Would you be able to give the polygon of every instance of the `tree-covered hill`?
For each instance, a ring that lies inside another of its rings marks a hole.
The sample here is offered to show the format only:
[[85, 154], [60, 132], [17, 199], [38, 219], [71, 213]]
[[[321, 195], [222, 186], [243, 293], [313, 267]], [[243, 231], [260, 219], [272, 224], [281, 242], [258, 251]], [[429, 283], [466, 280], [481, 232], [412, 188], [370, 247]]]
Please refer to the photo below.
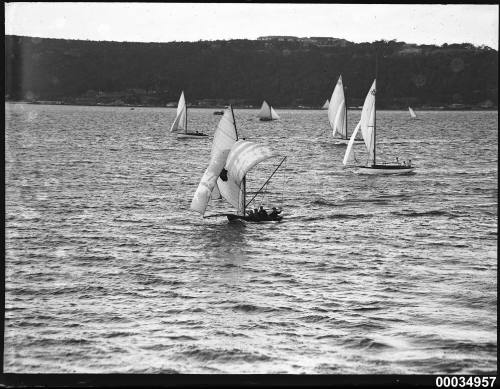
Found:
[[111, 103], [161, 105], [177, 100], [183, 89], [189, 104], [219, 105], [232, 103], [238, 106], [250, 105], [259, 106], [264, 98], [275, 106], [306, 106], [319, 107], [330, 97], [338, 77], [342, 74], [349, 106], [361, 106], [377, 70], [377, 105], [381, 108], [399, 108], [407, 106], [498, 106], [498, 52], [490, 48], [463, 44], [437, 46], [408, 44], [396, 41], [384, 41], [357, 44], [343, 40], [332, 40], [326, 43], [309, 39], [283, 41], [278, 39], [151, 43], [105, 42], [5, 36], [6, 98], [10, 100], [47, 100], [74, 103]]

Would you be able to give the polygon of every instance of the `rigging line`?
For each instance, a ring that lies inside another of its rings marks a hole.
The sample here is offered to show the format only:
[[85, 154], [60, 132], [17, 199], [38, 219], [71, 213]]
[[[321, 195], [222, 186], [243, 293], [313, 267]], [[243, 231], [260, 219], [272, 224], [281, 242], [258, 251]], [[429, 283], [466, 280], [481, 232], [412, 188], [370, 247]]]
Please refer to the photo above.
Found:
[[285, 166], [283, 170], [283, 185], [281, 197], [281, 208], [283, 208], [284, 201], [283, 199], [285, 186], [286, 178], [286, 163]]
[[247, 207], [255, 198], [261, 191], [264, 187], [270, 180], [282, 164], [286, 159], [287, 158], [286, 155], [276, 168], [271, 175], [267, 180], [261, 187], [248, 203], [247, 203], [245, 207]]

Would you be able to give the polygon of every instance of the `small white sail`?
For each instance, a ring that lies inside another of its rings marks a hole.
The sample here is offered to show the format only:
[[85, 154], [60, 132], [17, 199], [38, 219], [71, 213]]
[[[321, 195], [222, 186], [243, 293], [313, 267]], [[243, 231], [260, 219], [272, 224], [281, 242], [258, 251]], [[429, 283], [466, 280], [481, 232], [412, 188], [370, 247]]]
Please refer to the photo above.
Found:
[[416, 118], [417, 115], [416, 114], [412, 108], [410, 107], [408, 107], [410, 115], [412, 118]]
[[267, 102], [264, 100], [260, 110], [257, 117], [267, 119], [271, 118], [271, 109]]
[[360, 126], [360, 122], [359, 122], [352, 134], [348, 143], [348, 144], [345, 155], [344, 154], [343, 164], [346, 165], [347, 163], [351, 158], [352, 150], [356, 136], [359, 130]]
[[278, 156], [273, 151], [266, 146], [243, 140], [239, 140], [233, 145], [227, 158], [225, 168], [227, 171], [227, 181], [224, 182], [224, 185], [219, 185], [219, 189], [223, 198], [239, 210], [241, 203], [241, 186], [243, 179], [251, 168], [259, 163], [273, 157]]
[[281, 118], [279, 116], [276, 112], [273, 107], [270, 107], [271, 113], [271, 117], [273, 120], [277, 120]]
[[324, 104], [321, 109], [328, 109], [329, 107], [329, 101], [327, 98]]
[[178, 103], [177, 110], [177, 114], [175, 119], [172, 125], [170, 130], [171, 132], [175, 132], [181, 130], [182, 130], [187, 133], [187, 107], [186, 105], [183, 90], [182, 92]]
[[210, 198], [219, 198], [221, 188], [216, 188], [216, 183], [225, 164], [231, 148], [237, 139], [236, 127], [235, 127], [233, 114], [231, 109], [226, 109], [214, 134], [212, 146], [210, 162], [201, 180], [192, 200], [190, 208], [195, 211], [204, 214]]
[[359, 124], [361, 129], [363, 138], [369, 155], [369, 161], [373, 161], [374, 155], [374, 149], [375, 145], [374, 142], [375, 110], [376, 81], [376, 80], [375, 79], [365, 99], [363, 107]]
[[342, 83], [342, 76], [340, 76], [335, 87], [331, 97], [328, 109], [328, 117], [331, 127], [333, 131], [333, 137], [338, 133], [343, 137], [347, 137], [345, 100], [343, 84]]

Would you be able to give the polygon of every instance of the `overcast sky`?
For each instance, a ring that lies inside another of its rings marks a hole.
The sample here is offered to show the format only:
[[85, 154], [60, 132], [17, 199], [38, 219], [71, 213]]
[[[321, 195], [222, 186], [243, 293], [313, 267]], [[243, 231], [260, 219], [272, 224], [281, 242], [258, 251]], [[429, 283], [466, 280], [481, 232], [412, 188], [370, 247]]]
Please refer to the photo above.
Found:
[[243, 38], [252, 39], [267, 35], [290, 35], [302, 37], [323, 36], [342, 38], [355, 42], [370, 42], [381, 39], [396, 40], [419, 44], [470, 43], [477, 45], [487, 45], [498, 50], [498, 5], [413, 5], [391, 4], [387, 5], [329, 4], [241, 4], [213, 3], [209, 4], [141, 3], [20, 3], [12, 2], [5, 5], [5, 34], [57, 38], [145, 42], [188, 41]]

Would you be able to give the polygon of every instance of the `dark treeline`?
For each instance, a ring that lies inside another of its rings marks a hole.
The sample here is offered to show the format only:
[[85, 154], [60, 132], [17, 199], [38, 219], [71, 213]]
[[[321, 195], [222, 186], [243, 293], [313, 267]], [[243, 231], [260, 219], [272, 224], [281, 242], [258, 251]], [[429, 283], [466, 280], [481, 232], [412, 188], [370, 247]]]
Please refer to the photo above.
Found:
[[498, 52], [488, 47], [477, 47], [470, 44], [456, 44], [439, 46], [408, 44], [396, 41], [381, 41], [357, 44], [339, 40], [338, 44], [313, 44], [300, 41], [284, 42], [277, 40], [245, 40], [151, 43], [105, 42], [6, 36], [5, 64], [6, 68], [6, 100], [53, 100], [70, 103], [116, 101], [126, 104], [164, 105], [168, 102], [177, 101], [181, 90], [185, 91], [187, 101], [192, 104], [215, 101], [219, 104], [258, 105], [265, 99], [275, 106], [320, 106], [330, 97], [338, 77], [342, 73], [349, 105], [361, 105], [375, 75], [377, 61], [377, 105], [382, 108], [453, 106], [496, 107], [498, 103]]

